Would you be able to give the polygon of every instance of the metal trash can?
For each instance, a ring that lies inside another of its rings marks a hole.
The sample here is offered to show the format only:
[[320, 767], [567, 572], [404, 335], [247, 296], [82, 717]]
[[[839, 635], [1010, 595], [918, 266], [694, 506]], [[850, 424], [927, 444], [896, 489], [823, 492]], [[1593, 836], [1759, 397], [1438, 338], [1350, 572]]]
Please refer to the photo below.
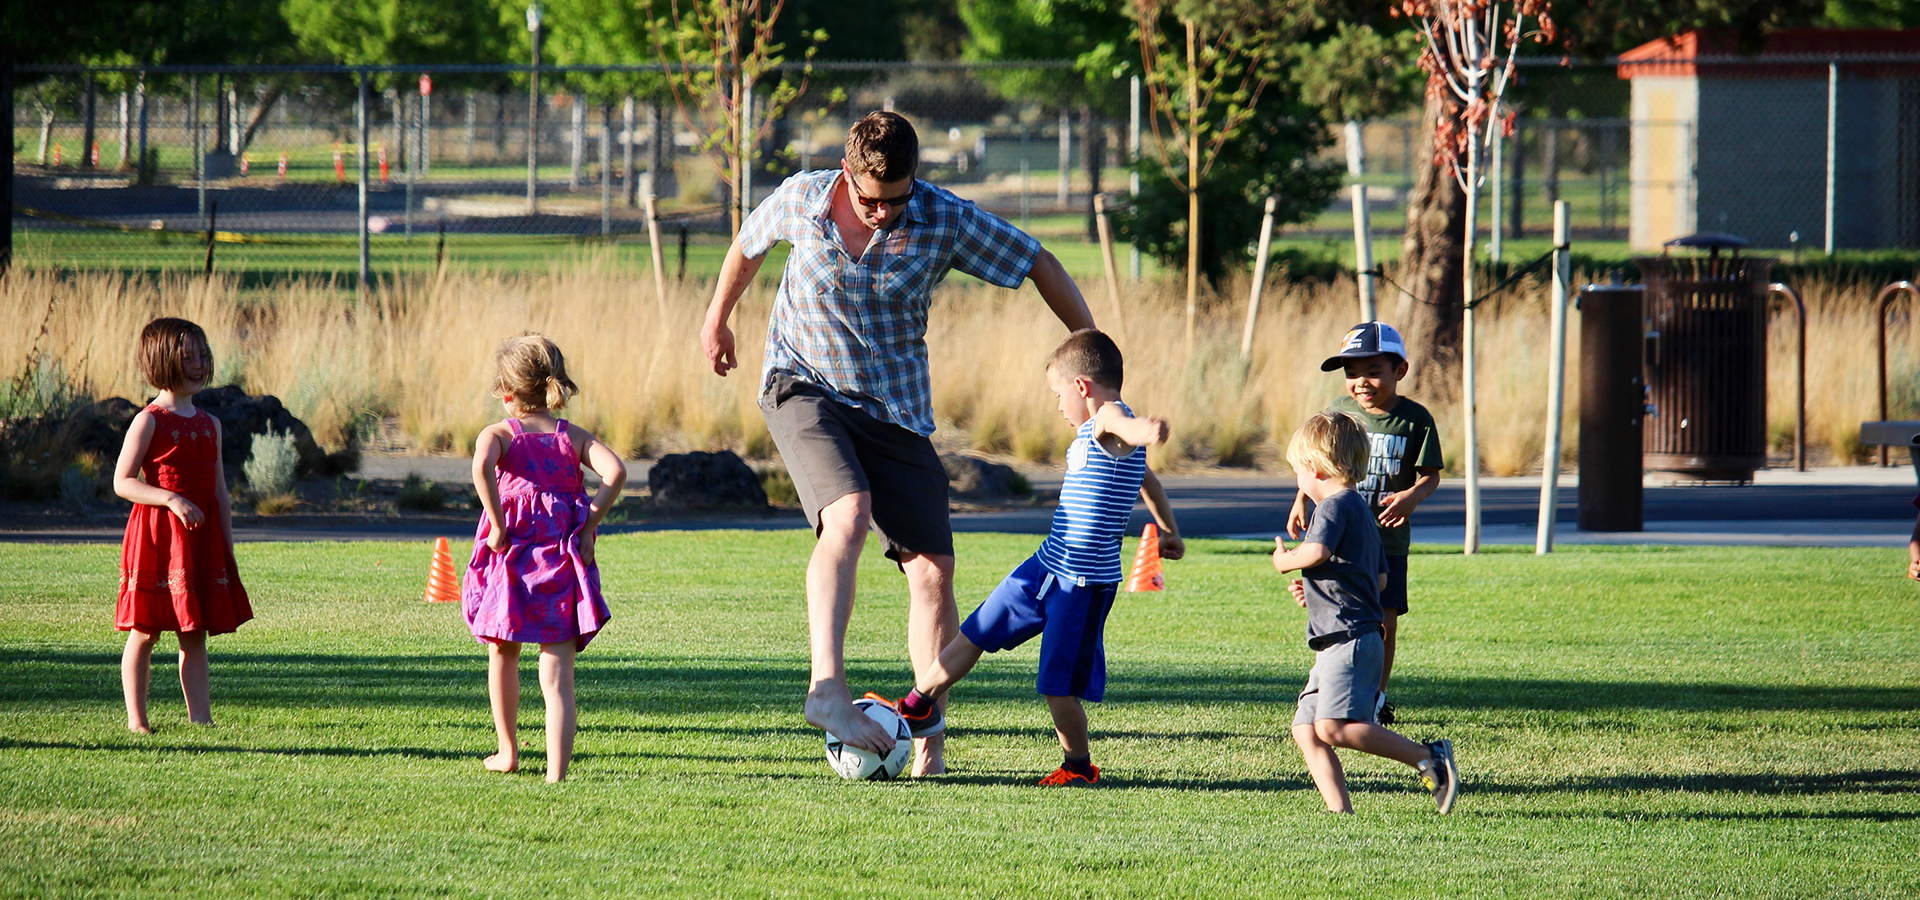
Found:
[[[1728, 234], [1701, 233], [1668, 241], [1662, 257], [1636, 257], [1646, 285], [1647, 344], [1645, 361], [1651, 409], [1644, 428], [1644, 466], [1647, 471], [1668, 472], [1687, 480], [1750, 483], [1755, 470], [1766, 466], [1766, 350], [1768, 289], [1773, 258], [1740, 256], [1747, 240]], [[1706, 256], [1674, 256], [1674, 247], [1708, 251]]]
[[1643, 530], [1644, 500], [1642, 462], [1642, 430], [1646, 398], [1642, 377], [1645, 327], [1642, 285], [1590, 284], [1579, 291], [1581, 367], [1580, 380], [1580, 426], [1578, 444], [1578, 528], [1590, 532], [1633, 532]]

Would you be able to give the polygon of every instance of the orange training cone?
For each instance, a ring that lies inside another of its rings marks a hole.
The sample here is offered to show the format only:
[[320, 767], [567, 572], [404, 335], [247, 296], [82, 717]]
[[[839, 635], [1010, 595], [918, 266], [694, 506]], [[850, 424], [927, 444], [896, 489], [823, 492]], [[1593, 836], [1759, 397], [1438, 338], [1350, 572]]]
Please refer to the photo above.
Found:
[[447, 537], [436, 538], [424, 600], [428, 602], [458, 602], [461, 598], [461, 587], [455, 572]]
[[1132, 572], [1127, 584], [1127, 590], [1131, 592], [1162, 591], [1164, 586], [1159, 547], [1159, 536], [1155, 523], [1146, 523], [1137, 550]]

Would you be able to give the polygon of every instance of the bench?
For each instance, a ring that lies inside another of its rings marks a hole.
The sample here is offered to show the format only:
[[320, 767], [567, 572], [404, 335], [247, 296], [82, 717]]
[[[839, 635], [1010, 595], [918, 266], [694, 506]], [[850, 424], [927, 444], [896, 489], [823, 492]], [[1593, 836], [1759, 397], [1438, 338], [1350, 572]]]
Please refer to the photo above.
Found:
[[1897, 420], [1863, 422], [1860, 429], [1860, 442], [1867, 446], [1896, 447], [1907, 449], [1916, 473], [1916, 478], [1920, 481], [1920, 421]]

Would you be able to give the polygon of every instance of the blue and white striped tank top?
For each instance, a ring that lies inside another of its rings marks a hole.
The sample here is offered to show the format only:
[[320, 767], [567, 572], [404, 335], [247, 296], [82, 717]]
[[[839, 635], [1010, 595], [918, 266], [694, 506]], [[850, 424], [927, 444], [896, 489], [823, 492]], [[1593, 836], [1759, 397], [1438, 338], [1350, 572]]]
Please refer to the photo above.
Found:
[[[1050, 573], [1079, 585], [1119, 583], [1122, 579], [1120, 543], [1146, 471], [1145, 448], [1135, 447], [1126, 457], [1114, 458], [1093, 437], [1094, 419], [1081, 425], [1067, 455], [1067, 468], [1051, 530], [1036, 555]], [[1132, 410], [1119, 404], [1130, 416]]]

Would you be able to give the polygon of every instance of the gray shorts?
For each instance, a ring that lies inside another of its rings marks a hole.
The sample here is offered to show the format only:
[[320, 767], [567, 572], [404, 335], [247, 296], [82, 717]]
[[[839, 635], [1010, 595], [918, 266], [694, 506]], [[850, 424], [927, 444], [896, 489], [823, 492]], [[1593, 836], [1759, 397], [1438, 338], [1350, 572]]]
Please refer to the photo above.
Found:
[[820, 509], [851, 493], [871, 492], [872, 526], [882, 539], [886, 555], [897, 562], [909, 554], [954, 555], [948, 503], [948, 476], [930, 439], [833, 399], [817, 386], [787, 375], [773, 375], [758, 401], [773, 439], [794, 482], [807, 518], [817, 536], [821, 530]]
[[1293, 725], [1310, 724], [1321, 719], [1341, 719], [1369, 722], [1375, 721], [1375, 710], [1384, 663], [1384, 645], [1381, 633], [1377, 630], [1365, 636], [1320, 650], [1305, 687], [1300, 694]]

